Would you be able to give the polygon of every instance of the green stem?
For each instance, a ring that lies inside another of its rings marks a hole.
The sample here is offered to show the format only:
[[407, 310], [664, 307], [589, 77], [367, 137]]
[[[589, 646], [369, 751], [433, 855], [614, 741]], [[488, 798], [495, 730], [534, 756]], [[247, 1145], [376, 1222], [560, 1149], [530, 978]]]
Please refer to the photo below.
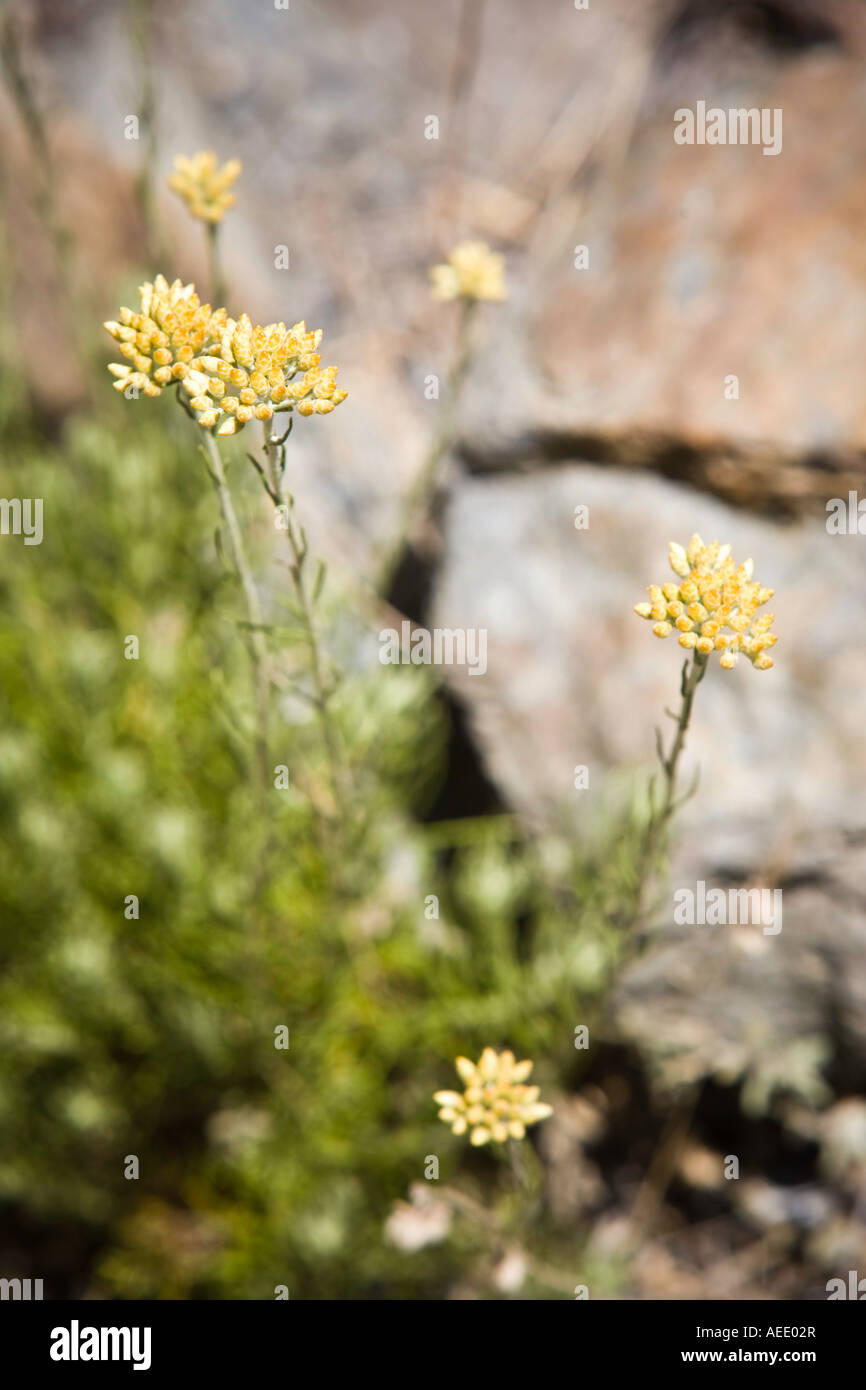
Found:
[[512, 1138], [507, 1141], [508, 1159], [516, 1184], [523, 1198], [521, 1221], [523, 1226], [529, 1227], [535, 1217], [540, 1201], [543, 1174], [537, 1154], [528, 1139], [518, 1140]]
[[670, 750], [665, 753], [660, 731], [656, 730], [658, 754], [661, 766], [663, 790], [660, 804], [656, 807], [651, 785], [651, 809], [638, 857], [634, 920], [638, 929], [642, 928], [645, 910], [645, 897], [658, 853], [662, 845], [668, 824], [677, 807], [676, 792], [677, 771], [691, 717], [696, 689], [706, 672], [708, 658], [694, 651], [691, 666], [687, 660], [683, 666], [681, 678], [681, 703], [679, 713], [675, 715], [676, 731]]
[[229, 487], [222, 458], [215, 439], [209, 431], [204, 431], [205, 450], [209, 466], [208, 470], [218, 498], [221, 513], [228, 535], [232, 554], [244, 597], [249, 621], [248, 630], [248, 643], [254, 669], [258, 715], [257, 752], [260, 775], [264, 785], [268, 785], [270, 776], [268, 744], [270, 692], [267, 649], [263, 633], [263, 617], [261, 603], [243, 542], [242, 534]]
[[560, 1292], [572, 1293], [576, 1280], [572, 1272], [556, 1268], [535, 1257], [495, 1211], [454, 1187], [445, 1186], [437, 1189], [437, 1199], [446, 1203], [454, 1212], [474, 1225], [487, 1240], [491, 1258], [499, 1261], [507, 1249], [520, 1251], [526, 1261], [527, 1271], [538, 1283]]
[[148, 256], [152, 265], [161, 264], [161, 240], [155, 212], [155, 180], [157, 156], [156, 99], [150, 28], [149, 0], [134, 0], [130, 24], [130, 38], [135, 57], [139, 83], [138, 113], [142, 137], [142, 158], [136, 182], [136, 196], [145, 233]]
[[209, 277], [213, 306], [218, 307], [224, 305], [226, 292], [219, 247], [219, 234], [220, 228], [218, 223], [209, 222], [206, 224], [209, 271]]
[[299, 614], [309, 650], [314, 703], [327, 756], [335, 816], [338, 824], [345, 829], [345, 809], [349, 797], [348, 774], [341, 752], [339, 739], [330, 708], [331, 688], [326, 679], [314, 612], [314, 600], [307, 583], [307, 542], [304, 530], [297, 526], [294, 516], [293, 499], [285, 492], [283, 471], [280, 465], [282, 442], [272, 434], [270, 421], [262, 423], [265, 470], [260, 475], [271, 500], [284, 516], [286, 535], [292, 558], [290, 571], [298, 605]]

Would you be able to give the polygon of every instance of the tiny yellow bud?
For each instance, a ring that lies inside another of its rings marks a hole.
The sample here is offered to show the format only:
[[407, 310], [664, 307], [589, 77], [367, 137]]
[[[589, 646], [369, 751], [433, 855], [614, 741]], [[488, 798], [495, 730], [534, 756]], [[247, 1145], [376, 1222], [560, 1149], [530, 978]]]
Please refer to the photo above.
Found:
[[671, 542], [669, 548], [669, 563], [674, 572], [683, 578], [687, 578], [690, 572], [690, 566], [684, 548], [676, 542]]

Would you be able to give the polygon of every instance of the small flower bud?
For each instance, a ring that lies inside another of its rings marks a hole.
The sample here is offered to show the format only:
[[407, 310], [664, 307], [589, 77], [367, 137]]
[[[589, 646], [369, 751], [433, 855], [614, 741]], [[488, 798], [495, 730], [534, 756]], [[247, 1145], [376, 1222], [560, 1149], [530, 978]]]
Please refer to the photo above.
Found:
[[683, 547], [675, 542], [671, 542], [669, 549], [669, 563], [674, 572], [683, 578], [687, 578], [690, 572], [690, 568], [686, 553]]

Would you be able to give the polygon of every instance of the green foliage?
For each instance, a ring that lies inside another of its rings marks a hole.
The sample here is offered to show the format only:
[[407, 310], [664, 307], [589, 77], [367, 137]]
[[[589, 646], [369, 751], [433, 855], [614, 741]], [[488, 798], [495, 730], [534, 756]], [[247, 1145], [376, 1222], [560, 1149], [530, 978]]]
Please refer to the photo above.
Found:
[[[0, 1205], [53, 1296], [271, 1298], [282, 1283], [298, 1298], [441, 1297], [489, 1238], [458, 1221], [446, 1243], [408, 1255], [386, 1243], [382, 1223], [435, 1153], [448, 1180], [463, 1175], [482, 1199], [508, 1203], [511, 1179], [494, 1154], [472, 1152], [437, 1120], [431, 1092], [453, 1083], [453, 1057], [493, 1044], [533, 1056], [546, 1095], [575, 1075], [572, 1028], [605, 986], [617, 950], [611, 905], [618, 891], [604, 850], [579, 865], [567, 849], [531, 842], [507, 818], [425, 827], [416, 820], [442, 775], [445, 716], [428, 672], [356, 659], [360, 625], [350, 622], [349, 669], [334, 702], [357, 790], [346, 861], [336, 864], [311, 803], [322, 799], [325, 774], [317, 725], [289, 688], [271, 739], [273, 760], [292, 769], [290, 790], [261, 789], [255, 779], [253, 689], [237, 586], [213, 543], [218, 512], [191, 426], [169, 400], [127, 405], [106, 386], [98, 420], [81, 418], [52, 446], [11, 410], [4, 425], [5, 495], [44, 498], [44, 543], [30, 547], [11, 535], [0, 540], [0, 1049]], [[273, 609], [281, 609], [280, 568], [267, 566], [274, 531], [255, 480], [238, 453], [230, 472]], [[322, 611], [335, 633], [348, 613], [328, 582]], [[538, 1237], [573, 1260], [576, 1232], [548, 1229]], [[126, 1156], [139, 1157], [139, 1179], [124, 1178]], [[428, 894], [440, 897], [440, 918], [424, 916]], [[278, 1026], [291, 1030], [288, 1051], [273, 1045]], [[129, 635], [139, 638], [139, 659], [124, 657]], [[140, 916], [124, 915], [129, 895], [139, 898]]]

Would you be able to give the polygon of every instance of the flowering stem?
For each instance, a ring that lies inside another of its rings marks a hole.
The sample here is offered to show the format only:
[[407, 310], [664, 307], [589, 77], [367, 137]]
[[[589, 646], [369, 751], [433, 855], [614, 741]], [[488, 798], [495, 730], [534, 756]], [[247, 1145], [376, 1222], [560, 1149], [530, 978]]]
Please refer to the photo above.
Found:
[[516, 1243], [514, 1233], [508, 1229], [498, 1213], [451, 1185], [437, 1189], [437, 1197], [455, 1212], [475, 1225], [487, 1239], [492, 1258], [501, 1259], [505, 1248], [518, 1252], [525, 1259], [527, 1272], [540, 1284], [560, 1292], [573, 1292], [576, 1278], [572, 1272], [556, 1268], [537, 1258], [521, 1243]]
[[528, 1140], [509, 1139], [507, 1145], [507, 1158], [517, 1187], [523, 1199], [519, 1220], [521, 1227], [529, 1227], [535, 1218], [540, 1204], [542, 1180], [543, 1176], [538, 1156]]
[[161, 261], [162, 250], [156, 218], [154, 189], [157, 152], [156, 113], [156, 100], [149, 10], [147, 0], [134, 0], [131, 16], [131, 41], [139, 74], [140, 92], [138, 105], [140, 125], [143, 131], [143, 155], [136, 182], [136, 193], [144, 228], [148, 252], [152, 263]]
[[260, 774], [265, 786], [269, 778], [268, 741], [270, 681], [267, 672], [267, 649], [263, 634], [263, 620], [261, 603], [246, 553], [240, 526], [234, 507], [220, 451], [212, 434], [204, 430], [205, 449], [209, 473], [218, 497], [221, 514], [227, 531], [234, 561], [245, 599], [248, 617], [248, 640], [255, 676], [258, 717], [257, 749]]
[[694, 787], [678, 801], [676, 797], [676, 780], [678, 764], [690, 721], [696, 689], [707, 669], [708, 658], [695, 651], [690, 666], [688, 660], [684, 663], [681, 678], [681, 706], [678, 714], [666, 711], [676, 724], [676, 732], [669, 751], [665, 752], [661, 732], [656, 730], [657, 750], [662, 772], [663, 788], [660, 804], [655, 805], [655, 776], [650, 783], [650, 814], [639, 853], [635, 900], [635, 923], [640, 928], [643, 924], [644, 900], [658, 851], [662, 844], [667, 826], [675, 810], [693, 794]]
[[436, 489], [440, 463], [453, 441], [459, 404], [473, 353], [472, 330], [477, 304], [476, 299], [464, 298], [461, 302], [461, 312], [455, 356], [449, 373], [440, 423], [431, 440], [421, 465], [404, 501], [402, 512], [402, 524], [397, 539], [389, 548], [380, 566], [377, 584], [378, 593], [386, 597], [407, 543], [412, 539], [415, 528], [424, 514]]
[[248, 456], [259, 474], [268, 496], [282, 514], [292, 558], [290, 569], [301, 621], [309, 648], [313, 693], [313, 702], [319, 721], [328, 761], [332, 795], [337, 823], [344, 826], [344, 810], [348, 797], [348, 777], [330, 707], [332, 689], [325, 676], [314, 613], [315, 590], [308, 587], [306, 569], [308, 547], [304, 528], [297, 526], [294, 517], [294, 500], [284, 489], [284, 449], [286, 434], [281, 438], [271, 433], [270, 421], [262, 424], [265, 468], [261, 468], [253, 456]]
[[219, 223], [209, 221], [206, 225], [207, 231], [207, 237], [209, 276], [213, 305], [220, 305], [224, 303], [226, 295], [226, 288], [222, 270], [222, 266], [219, 248]]

